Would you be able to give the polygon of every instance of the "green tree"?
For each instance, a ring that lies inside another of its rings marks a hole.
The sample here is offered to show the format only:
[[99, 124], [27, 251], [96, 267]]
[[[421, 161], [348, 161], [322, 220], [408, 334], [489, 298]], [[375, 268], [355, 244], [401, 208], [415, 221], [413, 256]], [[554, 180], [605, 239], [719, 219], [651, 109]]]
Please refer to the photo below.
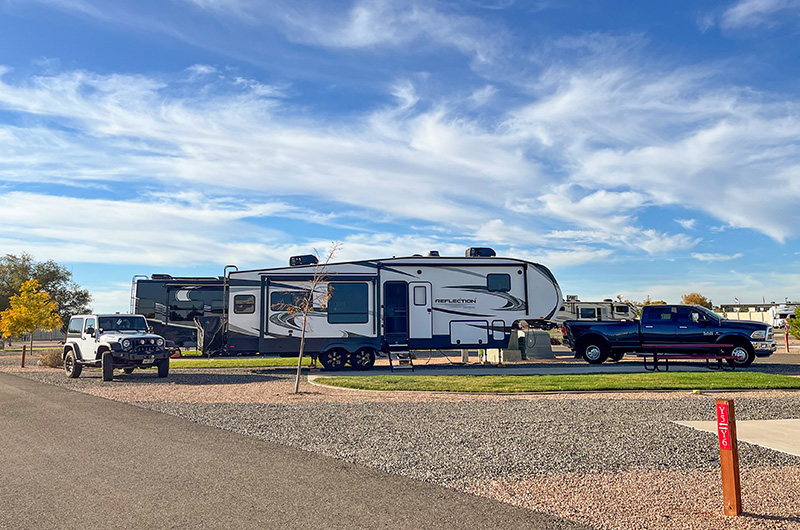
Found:
[[787, 319], [787, 329], [789, 334], [797, 339], [800, 339], [800, 305], [795, 309], [794, 318], [792, 319]]
[[713, 308], [711, 300], [707, 298], [699, 293], [694, 292], [682, 296], [681, 303], [688, 305], [696, 305], [711, 309]]
[[23, 252], [20, 256], [8, 254], [0, 258], [0, 312], [10, 308], [10, 299], [18, 293], [25, 282], [31, 280], [37, 280], [41, 290], [48, 294], [51, 299], [57, 303], [59, 316], [63, 324], [62, 331], [66, 332], [65, 328], [71, 316], [75, 314], [90, 313], [91, 296], [88, 290], [83, 289], [73, 281], [71, 271], [52, 260], [37, 263], [32, 256]]
[[62, 322], [57, 312], [57, 303], [51, 300], [48, 294], [40, 290], [38, 281], [30, 280], [22, 284], [19, 294], [11, 297], [9, 301], [10, 307], [0, 313], [0, 333], [7, 338], [25, 333], [30, 333], [31, 351], [33, 350], [33, 335], [36, 330], [51, 331], [60, 327]]

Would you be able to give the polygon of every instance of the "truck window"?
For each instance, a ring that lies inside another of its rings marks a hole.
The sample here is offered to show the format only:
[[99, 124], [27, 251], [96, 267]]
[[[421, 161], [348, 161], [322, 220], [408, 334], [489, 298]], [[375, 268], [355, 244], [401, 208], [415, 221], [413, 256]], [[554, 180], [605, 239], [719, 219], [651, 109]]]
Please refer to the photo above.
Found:
[[234, 295], [234, 314], [251, 314], [255, 312], [255, 295]]
[[84, 318], [74, 317], [70, 320], [67, 333], [70, 335], [80, 335], [82, 333]]
[[368, 291], [368, 285], [365, 283], [353, 283], [337, 282], [329, 284], [328, 319], [328, 323], [367, 323], [369, 320], [368, 310], [369, 306]]
[[487, 274], [487, 287], [489, 291], [500, 292], [507, 292], [511, 290], [511, 282], [509, 274]]

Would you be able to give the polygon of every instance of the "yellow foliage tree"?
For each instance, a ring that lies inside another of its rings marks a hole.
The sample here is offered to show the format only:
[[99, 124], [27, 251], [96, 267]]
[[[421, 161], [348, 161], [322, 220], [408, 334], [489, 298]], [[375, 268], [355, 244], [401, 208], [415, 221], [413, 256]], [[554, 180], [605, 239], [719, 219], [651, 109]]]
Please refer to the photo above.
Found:
[[48, 294], [39, 290], [39, 283], [35, 280], [23, 282], [18, 295], [10, 297], [10, 307], [0, 314], [0, 332], [5, 338], [30, 332], [31, 342], [31, 352], [33, 348], [33, 335], [36, 330], [51, 331], [57, 329], [61, 326], [61, 320], [57, 312], [58, 307]]
[[712, 309], [712, 301], [699, 293], [693, 292], [682, 296], [682, 304], [691, 305], [696, 305]]

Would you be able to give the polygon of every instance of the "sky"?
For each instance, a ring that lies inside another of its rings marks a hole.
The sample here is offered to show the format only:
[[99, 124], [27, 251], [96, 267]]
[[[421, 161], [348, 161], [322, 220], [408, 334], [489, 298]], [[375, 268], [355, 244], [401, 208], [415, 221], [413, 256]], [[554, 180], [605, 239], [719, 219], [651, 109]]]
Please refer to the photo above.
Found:
[[220, 276], [228, 263], [243, 269], [285, 266], [292, 255], [326, 251], [334, 240], [343, 243], [336, 260], [366, 259], [417, 254], [463, 255], [468, 246], [490, 246], [500, 255], [543, 263], [553, 271], [564, 292], [588, 300], [615, 298], [680, 302], [681, 295], [696, 291], [718, 303], [800, 300], [800, 0], [673, 1], [483, 0], [437, 1], [349, 0], [0, 0], [0, 254], [26, 253], [67, 266], [78, 283], [92, 292], [95, 311], [127, 311], [133, 274]]

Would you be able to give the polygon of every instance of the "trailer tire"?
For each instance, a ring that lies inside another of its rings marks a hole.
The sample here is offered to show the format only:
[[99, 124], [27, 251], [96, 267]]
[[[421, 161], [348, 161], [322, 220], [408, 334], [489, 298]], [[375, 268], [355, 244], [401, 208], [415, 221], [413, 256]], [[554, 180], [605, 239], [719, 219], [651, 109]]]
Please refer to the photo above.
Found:
[[374, 364], [376, 356], [376, 352], [374, 348], [365, 347], [357, 350], [357, 351], [350, 354], [350, 365], [357, 370], [369, 370]]
[[339, 348], [333, 348], [320, 354], [319, 359], [326, 371], [339, 371], [344, 367], [348, 360], [348, 353], [346, 350]]
[[735, 368], [745, 368], [751, 365], [755, 358], [755, 352], [753, 346], [748, 342], [742, 340], [733, 342], [734, 346], [729, 355], [736, 357], [736, 359], [731, 359], [727, 361], [729, 365]]
[[124, 369], [123, 367], [123, 372], [126, 374], [132, 374], [134, 370], [134, 367], [125, 367]]
[[590, 364], [602, 364], [607, 359], [609, 351], [608, 347], [605, 341], [599, 338], [593, 338], [595, 337], [583, 340], [578, 349], [583, 359]]
[[74, 350], [69, 350], [66, 355], [64, 361], [65, 372], [69, 378], [78, 378], [82, 371], [82, 366], [77, 360]]
[[109, 351], [103, 352], [101, 357], [102, 373], [102, 381], [111, 381], [113, 378], [113, 354]]

